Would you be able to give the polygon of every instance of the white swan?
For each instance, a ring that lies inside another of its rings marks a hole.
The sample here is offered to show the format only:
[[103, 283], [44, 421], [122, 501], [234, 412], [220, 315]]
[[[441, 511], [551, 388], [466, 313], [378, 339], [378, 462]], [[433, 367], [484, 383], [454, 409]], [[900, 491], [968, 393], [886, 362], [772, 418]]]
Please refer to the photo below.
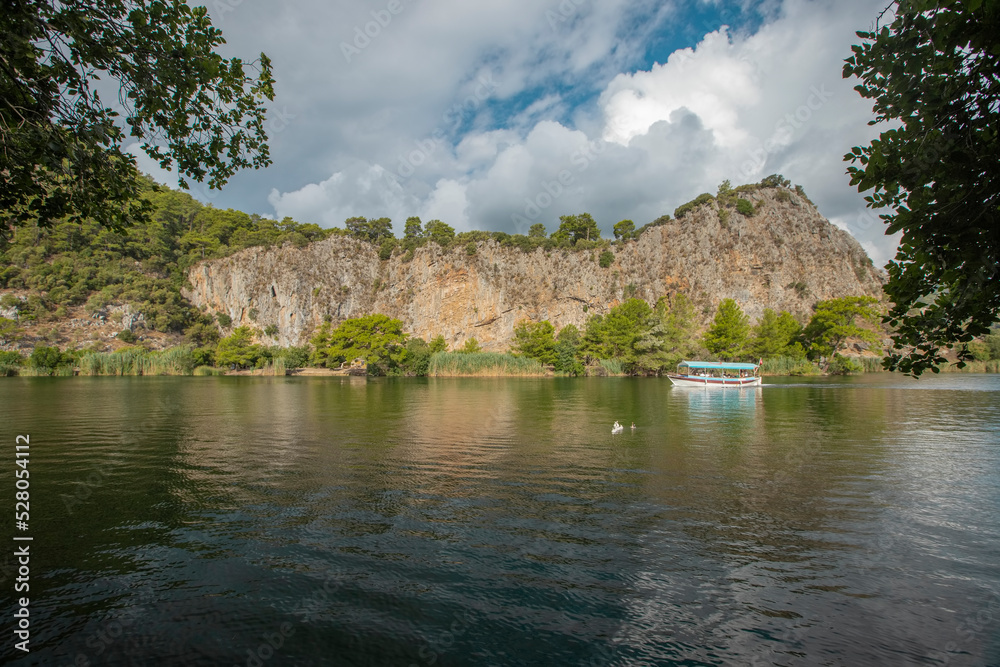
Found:
[[613, 426], [612, 431], [613, 434], [622, 432], [624, 428], [616, 419]]

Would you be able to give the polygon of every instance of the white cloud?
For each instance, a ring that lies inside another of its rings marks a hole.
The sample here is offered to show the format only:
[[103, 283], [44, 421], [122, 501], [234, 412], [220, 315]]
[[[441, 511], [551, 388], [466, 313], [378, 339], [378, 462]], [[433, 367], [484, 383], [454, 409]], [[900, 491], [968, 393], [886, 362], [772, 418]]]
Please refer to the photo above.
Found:
[[[294, 60], [277, 48], [278, 82], [290, 81], [291, 94], [280, 99], [295, 117], [271, 144], [276, 163], [289, 166], [245, 181], [266, 183], [277, 216], [338, 225], [351, 215], [390, 215], [398, 230], [407, 216], [438, 217], [457, 228], [518, 230], [517, 217], [555, 229], [559, 215], [587, 211], [595, 215], [607, 235], [615, 221], [627, 217], [642, 225], [727, 179], [740, 184], [777, 172], [804, 186], [821, 211], [857, 236], [879, 264], [893, 254], [893, 241], [882, 238], [880, 225], [852, 223], [864, 215], [863, 200], [847, 181], [842, 154], [874, 137], [869, 106], [841, 76], [842, 63], [856, 37], [883, 8], [877, 0], [765, 2], [769, 18], [754, 34], [722, 29], [704, 35], [696, 47], [675, 51], [664, 63], [632, 72], [648, 40], [668, 16], [679, 21], [678, 3], [568, 2], [573, 11], [559, 12], [560, 4], [494, 0], [473, 4], [450, 0], [427, 5], [404, 1], [405, 9], [348, 63], [338, 47], [379, 8], [339, 4], [314, 8], [316, 16], [276, 21], [268, 39], [279, 45], [292, 38], [301, 48]], [[577, 107], [566, 92], [585, 90], [592, 80], [600, 82], [586, 105]], [[630, 22], [639, 10], [658, 15], [647, 23]], [[527, 96], [529, 101], [505, 118], [505, 106]], [[484, 73], [493, 83], [482, 96]]]

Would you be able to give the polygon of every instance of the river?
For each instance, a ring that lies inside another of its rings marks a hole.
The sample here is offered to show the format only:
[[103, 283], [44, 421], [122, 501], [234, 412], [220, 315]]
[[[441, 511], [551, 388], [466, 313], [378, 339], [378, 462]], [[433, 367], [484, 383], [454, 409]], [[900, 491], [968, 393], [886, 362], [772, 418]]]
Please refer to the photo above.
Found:
[[[193, 377], [103, 378], [0, 378], [0, 413], [6, 455], [0, 481], [13, 513], [15, 436], [30, 435], [30, 527], [21, 534], [8, 519], [8, 554], [0, 558], [0, 602], [6, 612], [2, 660], [28, 665], [1000, 665], [1000, 376], [954, 374], [919, 379], [879, 374], [845, 378], [767, 378], [763, 388], [739, 390], [679, 389], [660, 379], [406, 379]], [[14, 649], [16, 547], [30, 543], [30, 654]], [[614, 420], [638, 428], [611, 435]]]

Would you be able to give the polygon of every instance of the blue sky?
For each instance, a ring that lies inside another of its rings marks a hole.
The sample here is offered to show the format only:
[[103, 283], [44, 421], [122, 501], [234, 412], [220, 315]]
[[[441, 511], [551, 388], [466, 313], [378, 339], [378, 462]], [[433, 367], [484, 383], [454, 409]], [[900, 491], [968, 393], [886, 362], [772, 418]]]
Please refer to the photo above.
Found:
[[[871, 108], [840, 75], [856, 30], [868, 29], [885, 3], [868, 0], [748, 0], [737, 2], [694, 0], [481, 0], [393, 0], [274, 3], [261, 0], [210, 0], [208, 10], [227, 38], [226, 53], [250, 59], [263, 50], [273, 59], [277, 93], [268, 122], [273, 166], [237, 175], [220, 193], [194, 187], [196, 197], [214, 205], [334, 227], [352, 215], [391, 217], [399, 233], [407, 216], [443, 220], [459, 230], [482, 229], [525, 232], [527, 225], [540, 221], [553, 232], [561, 215], [590, 211], [608, 236], [614, 223], [627, 217], [642, 225], [727, 179], [738, 185], [777, 172], [804, 186], [823, 214], [858, 238], [879, 265], [891, 258], [896, 245], [848, 182], [842, 157], [852, 146], [866, 143], [882, 129], [869, 127]], [[167, 183], [171, 178], [142, 157], [139, 166]]]

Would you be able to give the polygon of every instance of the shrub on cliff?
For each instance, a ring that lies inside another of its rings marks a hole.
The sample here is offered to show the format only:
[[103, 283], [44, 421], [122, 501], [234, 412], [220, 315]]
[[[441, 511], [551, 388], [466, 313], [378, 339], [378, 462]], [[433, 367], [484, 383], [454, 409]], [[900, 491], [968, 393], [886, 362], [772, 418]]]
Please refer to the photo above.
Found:
[[676, 208], [674, 212], [674, 218], [679, 219], [683, 217], [689, 212], [702, 205], [713, 201], [715, 197], [709, 193], [703, 193], [694, 199]]

